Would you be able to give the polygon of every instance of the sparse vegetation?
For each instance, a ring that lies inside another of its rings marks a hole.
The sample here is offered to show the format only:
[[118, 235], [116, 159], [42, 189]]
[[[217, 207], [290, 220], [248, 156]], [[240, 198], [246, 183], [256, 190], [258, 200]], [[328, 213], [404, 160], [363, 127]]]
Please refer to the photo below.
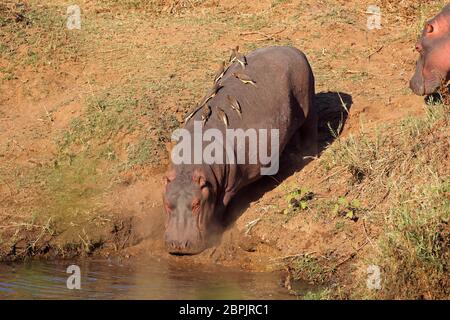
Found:
[[[77, 156], [76, 154], [81, 152], [98, 158], [98, 154], [103, 159], [116, 162], [118, 167], [128, 168], [136, 165], [151, 164], [157, 164], [165, 159], [165, 143], [170, 142], [170, 133], [180, 125], [172, 115], [164, 116], [157, 114], [154, 102], [149, 97], [135, 98], [138, 94], [132, 90], [122, 88], [118, 91], [109, 90], [103, 94], [99, 94], [87, 100], [84, 114], [80, 117], [73, 119], [69, 129], [62, 136], [58, 142], [59, 150], [61, 157], [70, 159]], [[120, 138], [132, 134], [137, 135], [137, 144], [122, 142]], [[121, 163], [114, 160], [119, 160], [116, 154], [125, 153], [125, 158]], [[114, 145], [110, 142], [115, 141]]]
[[82, 48], [79, 43], [82, 41], [81, 34], [70, 32], [65, 28], [65, 13], [53, 6], [41, 5], [37, 5], [27, 2], [10, 2], [0, 3], [0, 57], [9, 62], [9, 74], [28, 66], [35, 68], [46, 66], [57, 68], [59, 63], [76, 60], [81, 53]]
[[314, 198], [314, 193], [304, 188], [299, 188], [301, 189], [296, 189], [288, 193], [286, 197], [286, 201], [288, 205], [288, 208], [284, 210], [284, 214], [296, 213], [297, 211], [306, 210], [309, 206], [309, 201], [313, 200]]
[[330, 299], [330, 290], [326, 288], [325, 289], [321, 289], [316, 291], [309, 291], [305, 294], [302, 297], [303, 300], [326, 300]]
[[140, 0], [127, 0], [123, 1], [119, 0], [108, 0], [107, 2], [109, 6], [117, 6], [128, 9], [140, 10], [144, 10], [150, 13], [159, 14], [178, 14], [183, 11], [188, 9], [192, 9], [197, 7], [205, 2], [205, 0]]
[[[376, 245], [378, 249], [369, 255], [373, 262], [382, 267], [384, 279], [383, 289], [376, 293], [370, 292], [364, 287], [359, 288], [373, 297], [414, 299], [421, 298], [443, 298], [448, 297], [450, 285], [448, 276], [450, 247], [449, 218], [450, 210], [448, 197], [449, 193], [449, 164], [450, 144], [447, 133], [449, 129], [450, 111], [449, 106], [441, 103], [435, 103], [428, 106], [427, 117], [423, 118], [410, 117], [402, 121], [397, 125], [384, 126], [371, 133], [365, 133], [360, 136], [341, 139], [325, 152], [320, 161], [327, 172], [338, 171], [343, 167], [348, 173], [348, 178], [338, 182], [347, 188], [348, 195], [361, 194], [365, 203], [369, 204], [363, 215], [370, 217], [370, 223], [379, 229]], [[324, 201], [330, 208], [330, 212], [338, 212], [351, 219], [357, 217], [354, 213], [361, 209], [360, 201], [349, 201], [341, 196], [333, 208], [332, 202]], [[311, 268], [301, 267], [307, 271]], [[354, 296], [360, 296], [361, 291]]]
[[307, 255], [303, 256], [300, 256], [292, 259], [289, 263], [292, 273], [294, 280], [306, 280], [318, 284], [316, 283], [322, 284], [330, 275], [330, 273], [326, 266], [324, 266], [323, 261], [321, 261], [317, 258], [311, 255]]
[[427, 299], [448, 298], [450, 291], [450, 283], [448, 275], [450, 270], [450, 230], [449, 226], [450, 202], [448, 198], [450, 190], [450, 185], [448, 181], [440, 181], [437, 185], [427, 184], [417, 187], [410, 196], [402, 195], [398, 204], [389, 209], [385, 219], [385, 235], [380, 238], [380, 246], [383, 254], [376, 260], [383, 266], [384, 282], [384, 287], [379, 296], [386, 298]]
[[359, 213], [361, 210], [361, 206], [359, 200], [357, 199], [350, 201], [343, 197], [339, 197], [337, 201], [337, 202], [333, 208], [333, 213], [337, 214], [339, 216], [344, 217], [353, 221], [357, 221], [359, 218]]

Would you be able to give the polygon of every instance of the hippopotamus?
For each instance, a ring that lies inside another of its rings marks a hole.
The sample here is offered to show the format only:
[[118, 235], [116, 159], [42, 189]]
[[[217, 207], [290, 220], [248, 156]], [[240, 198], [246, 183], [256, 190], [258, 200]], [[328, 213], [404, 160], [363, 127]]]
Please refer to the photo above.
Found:
[[[313, 72], [305, 54], [296, 48], [284, 46], [275, 46], [258, 49], [245, 55], [237, 52], [238, 48], [233, 49], [230, 66], [225, 69], [223, 64], [216, 77], [214, 86], [204, 98], [198, 108], [187, 117], [182, 131], [195, 135], [195, 131], [200, 125], [204, 133], [211, 129], [217, 134], [227, 135], [230, 130], [240, 130], [246, 132], [263, 129], [279, 133], [270, 137], [270, 143], [260, 144], [262, 137], [258, 135], [255, 141], [245, 140], [245, 144], [237, 145], [224, 152], [223, 161], [208, 162], [195, 160], [191, 163], [175, 163], [172, 149], [171, 163], [164, 178], [165, 188], [163, 198], [166, 217], [165, 243], [168, 251], [173, 254], [197, 254], [212, 246], [212, 238], [216, 244], [217, 236], [223, 232], [223, 223], [229, 203], [240, 190], [262, 177], [263, 170], [268, 164], [259, 158], [251, 163], [250, 158], [255, 159], [255, 144], [264, 150], [266, 155], [274, 151], [274, 139], [278, 140], [278, 150], [280, 154], [294, 134], [298, 134], [299, 146], [305, 159], [313, 157], [317, 154], [317, 139], [318, 115], [314, 103], [315, 89]], [[232, 161], [240, 157], [244, 152], [246, 161]], [[219, 146], [225, 150], [225, 138]], [[277, 162], [272, 156], [270, 163]]]
[[450, 80], [450, 5], [448, 3], [440, 13], [431, 20], [426, 22], [420, 38], [416, 45], [416, 50], [420, 53], [420, 57], [417, 62], [415, 73], [410, 82], [410, 87], [415, 94], [420, 95], [428, 95], [433, 93], [443, 84]]

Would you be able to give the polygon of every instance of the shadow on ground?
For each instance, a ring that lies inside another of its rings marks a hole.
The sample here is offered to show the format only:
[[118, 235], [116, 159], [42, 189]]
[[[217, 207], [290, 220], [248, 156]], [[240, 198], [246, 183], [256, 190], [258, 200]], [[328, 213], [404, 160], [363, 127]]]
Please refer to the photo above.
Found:
[[[287, 178], [296, 172], [300, 171], [309, 161], [302, 159], [301, 151], [296, 143], [299, 139], [292, 139], [284, 151], [280, 160], [280, 172], [275, 176], [265, 176], [260, 180], [241, 190], [237, 196], [233, 199], [228, 208], [225, 216], [223, 220], [226, 229], [230, 228], [233, 224], [249, 207], [251, 202], [255, 201], [274, 188]], [[318, 143], [319, 149], [319, 157], [324, 150], [339, 136], [343, 129], [353, 102], [352, 97], [348, 94], [340, 92], [321, 92], [316, 94], [315, 101], [319, 114], [319, 139]]]

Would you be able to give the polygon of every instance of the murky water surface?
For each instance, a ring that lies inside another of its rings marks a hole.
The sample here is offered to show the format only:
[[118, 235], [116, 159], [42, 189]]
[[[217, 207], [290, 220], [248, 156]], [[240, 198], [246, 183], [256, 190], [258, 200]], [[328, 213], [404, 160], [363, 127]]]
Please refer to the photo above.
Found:
[[[153, 260], [139, 261], [122, 261], [113, 259], [109, 260], [59, 261], [34, 261], [26, 263], [8, 264], [0, 264], [0, 300], [5, 299], [291, 299], [296, 297], [288, 295], [287, 290], [279, 286], [280, 278], [278, 273], [254, 273], [219, 267], [187, 267], [164, 261]], [[81, 272], [81, 290], [69, 290], [66, 283], [68, 278], [71, 274], [66, 273], [67, 267], [73, 264], [79, 265]]]

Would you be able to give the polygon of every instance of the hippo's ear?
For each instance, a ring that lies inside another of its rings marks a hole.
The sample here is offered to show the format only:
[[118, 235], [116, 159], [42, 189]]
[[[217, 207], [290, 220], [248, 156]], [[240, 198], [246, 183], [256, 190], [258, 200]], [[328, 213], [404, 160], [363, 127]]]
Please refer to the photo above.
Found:
[[201, 188], [205, 187], [207, 182], [206, 178], [204, 174], [201, 170], [196, 169], [195, 171], [194, 169], [192, 180], [193, 178], [194, 183], [198, 184], [200, 188]]
[[428, 22], [427, 22], [425, 26], [425, 29], [427, 33], [432, 33], [434, 30], [434, 28], [432, 24]]
[[172, 169], [168, 171], [167, 172], [163, 177], [163, 181], [164, 185], [166, 185], [175, 179], [176, 175], [176, 173], [174, 169]]

